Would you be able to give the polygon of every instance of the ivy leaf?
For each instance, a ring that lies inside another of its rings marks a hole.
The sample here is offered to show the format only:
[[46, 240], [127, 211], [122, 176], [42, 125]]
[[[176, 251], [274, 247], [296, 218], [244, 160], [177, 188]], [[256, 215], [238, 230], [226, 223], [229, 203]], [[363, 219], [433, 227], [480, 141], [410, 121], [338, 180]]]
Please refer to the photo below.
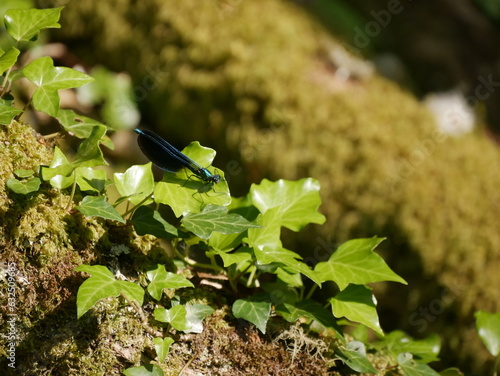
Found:
[[50, 180], [50, 184], [54, 187], [59, 189], [63, 189], [73, 184], [75, 177], [74, 175], [69, 176], [65, 176], [64, 174], [57, 175], [53, 175], [48, 172], [54, 172], [57, 167], [62, 166], [67, 166], [70, 175], [73, 170], [73, 168], [68, 161], [64, 153], [56, 146], [54, 150], [53, 158], [49, 167], [42, 166], [41, 170], [42, 172], [41, 174], [44, 180]]
[[9, 125], [14, 117], [23, 112], [22, 110], [14, 108], [9, 105], [2, 103], [0, 103], [0, 124], [5, 125]]
[[334, 281], [342, 291], [348, 284], [364, 284], [382, 281], [394, 281], [406, 284], [406, 281], [391, 270], [380, 256], [373, 252], [374, 248], [385, 239], [374, 237], [366, 239], [358, 239], [350, 240], [342, 244], [330, 257], [328, 261], [318, 263], [315, 268], [318, 277], [322, 282], [329, 281]]
[[493, 356], [498, 357], [500, 354], [500, 313], [490, 313], [482, 311], [478, 311], [475, 313], [476, 321], [476, 329], [482, 341], [485, 345], [488, 350]]
[[289, 322], [296, 322], [300, 317], [305, 317], [311, 320], [314, 320], [321, 324], [325, 328], [333, 330], [336, 334], [338, 338], [343, 338], [342, 332], [337, 324], [336, 320], [331, 311], [328, 310], [319, 303], [310, 299], [305, 299], [303, 300], [292, 305], [292, 304], [285, 303], [281, 304], [276, 307], [276, 312], [280, 314]]
[[169, 323], [174, 329], [181, 331], [188, 329], [190, 325], [187, 319], [187, 311], [185, 305], [178, 305], [174, 306], [170, 309], [158, 308], [154, 310], [154, 315], [155, 319], [161, 322]]
[[384, 334], [381, 328], [376, 310], [376, 301], [371, 291], [368, 287], [356, 285], [349, 285], [349, 286], [332, 298], [329, 301], [331, 305], [333, 315], [338, 318], [345, 317], [352, 321], [358, 322], [372, 329], [379, 334], [383, 336]]
[[403, 372], [404, 376], [439, 376], [439, 374], [431, 368], [425, 364], [422, 364], [415, 361], [410, 353], [403, 353], [398, 356], [398, 360], [399, 366]]
[[252, 185], [250, 191], [253, 203], [260, 211], [261, 213], [265, 213], [268, 209], [279, 206], [282, 218], [282, 225], [294, 231], [298, 231], [310, 223], [322, 224], [327, 219], [320, 213], [317, 210], [321, 203], [321, 199], [319, 195], [320, 186], [318, 181], [311, 178], [295, 181], [278, 180], [277, 182], [272, 182], [266, 179], [262, 180], [260, 185]]
[[213, 232], [218, 232], [224, 234], [237, 234], [251, 228], [256, 228], [261, 226], [251, 223], [241, 216], [237, 214], [228, 214], [228, 208], [221, 206], [210, 205], [205, 207], [201, 213], [195, 214], [188, 214], [183, 217], [181, 221], [185, 228], [199, 237], [203, 239], [208, 239]]
[[23, 169], [18, 169], [14, 171], [14, 173], [17, 177], [22, 178], [27, 178], [33, 175], [34, 173], [34, 171], [33, 170]]
[[122, 293], [128, 298], [137, 302], [141, 306], [143, 302], [144, 290], [138, 285], [134, 283], [126, 281], [117, 281], [114, 276], [106, 267], [99, 265], [90, 266], [88, 265], [81, 265], [74, 270], [78, 271], [90, 273], [91, 277], [84, 281], [78, 290], [77, 297], [77, 317], [79, 318], [95, 305], [98, 300], [110, 297], [114, 297], [118, 296]]
[[15, 64], [20, 53], [20, 52], [21, 51], [14, 47], [12, 47], [9, 49], [4, 53], [0, 56], [0, 75], [1, 75]]
[[[104, 124], [94, 119], [84, 116], [78, 114], [72, 110], [66, 109], [60, 109], [56, 117], [56, 118], [66, 131], [71, 134], [78, 138], [83, 139], [88, 138], [91, 134], [95, 126], [101, 126], [106, 127]], [[108, 136], [104, 135], [100, 141], [100, 142], [111, 150], [114, 150], [114, 144]]]
[[27, 195], [34, 192], [38, 191], [41, 183], [40, 179], [37, 176], [25, 182], [20, 181], [12, 178], [7, 180], [7, 187], [14, 192], [18, 194]]
[[155, 364], [148, 364], [150, 365], [135, 367], [131, 367], [123, 371], [124, 376], [164, 376], [164, 372], [161, 367]]
[[210, 185], [193, 176], [190, 171], [183, 169], [177, 173], [165, 172], [163, 180], [156, 185], [154, 192], [155, 202], [169, 205], [172, 209], [177, 217], [190, 213], [198, 213], [202, 210], [204, 206], [211, 204], [213, 205], [226, 206], [231, 202], [228, 186], [222, 171], [217, 170], [210, 165], [215, 155], [215, 151], [209, 148], [203, 147], [197, 142], [193, 142], [181, 151], [195, 161], [201, 166], [210, 166], [206, 168], [213, 174], [217, 174], [221, 175], [221, 181], [217, 184]]
[[246, 262], [250, 262], [252, 258], [252, 254], [248, 251], [249, 248], [243, 246], [235, 252], [228, 253], [223, 251], [215, 250], [213, 252], [221, 257], [224, 267], [226, 268], [234, 264]]
[[130, 196], [129, 201], [135, 205], [137, 205], [147, 197], [153, 193], [155, 183], [151, 167], [152, 167], [152, 162], [144, 165], [135, 165], [126, 170], [125, 173], [114, 173], [114, 182], [119, 193], [123, 196]]
[[91, 167], [99, 165], [108, 165], [104, 158], [101, 150], [99, 146], [100, 142], [103, 138], [107, 130], [105, 126], [101, 125], [96, 125], [92, 130], [90, 134], [79, 146], [76, 153], [74, 162], [77, 167]]
[[276, 269], [276, 274], [279, 280], [283, 282], [290, 287], [295, 288], [300, 288], [304, 286], [300, 273], [298, 273], [285, 267], [280, 267]]
[[405, 353], [405, 352], [413, 354], [413, 356], [418, 357], [419, 361], [423, 363], [428, 363], [439, 360], [438, 355], [441, 348], [441, 341], [438, 335], [434, 334], [420, 340], [416, 340], [401, 331], [393, 331], [385, 336], [384, 340], [383, 342], [395, 359], [400, 353]]
[[32, 41], [37, 39], [41, 30], [48, 28], [60, 28], [59, 20], [61, 11], [65, 7], [58, 7], [60, 8], [42, 9], [8, 9], [4, 17], [6, 29], [11, 36], [18, 41]]
[[87, 191], [102, 192], [105, 186], [107, 180], [106, 171], [104, 170], [98, 170], [91, 167], [80, 167], [75, 170], [76, 174], [76, 180], [78, 185], [82, 191]]
[[153, 339], [153, 341], [155, 348], [156, 353], [158, 358], [158, 362], [162, 363], [165, 359], [168, 354], [171, 344], [174, 343], [174, 339], [170, 337], [162, 338], [157, 337]]
[[348, 367], [357, 372], [369, 374], [378, 374], [377, 370], [370, 362], [362, 352], [349, 349], [342, 350], [338, 349], [334, 352], [340, 359], [346, 363]]
[[254, 252], [259, 265], [266, 265], [274, 263], [283, 264], [290, 270], [294, 272], [303, 274], [321, 287], [321, 280], [317, 278], [317, 274], [306, 264], [296, 259], [302, 258], [296, 253], [281, 247], [277, 248], [269, 247], [262, 248], [264, 249], [254, 248]]
[[159, 212], [146, 206], [141, 206], [135, 211], [131, 220], [138, 235], [152, 234], [158, 238], [170, 239], [173, 237], [178, 237], [178, 233], [177, 229], [162, 218]]
[[237, 234], [230, 234], [228, 235], [215, 232], [209, 237], [208, 243], [209, 247], [218, 251], [227, 252], [232, 250], [242, 243], [243, 239], [248, 233], [244, 232]]
[[33, 61], [23, 69], [23, 75], [39, 87], [35, 91], [32, 98], [33, 105], [36, 110], [46, 113], [54, 117], [59, 113], [59, 97], [58, 90], [78, 87], [94, 80], [93, 78], [83, 73], [73, 69], [64, 67], [54, 67], [53, 60], [49, 57], [42, 57]]
[[232, 308], [232, 312], [235, 318], [240, 318], [250, 322], [256, 326], [261, 332], [265, 334], [267, 322], [270, 316], [271, 308], [271, 303], [267, 301], [259, 301], [248, 299], [239, 299], [234, 302]]
[[106, 219], [117, 221], [121, 223], [125, 223], [125, 221], [112, 205], [107, 202], [103, 196], [85, 196], [80, 205], [76, 206], [76, 209], [85, 215], [92, 217], [97, 216]]
[[262, 248], [266, 247], [275, 248], [279, 248], [282, 244], [280, 239], [281, 231], [282, 215], [279, 206], [268, 210], [257, 218], [256, 223], [262, 227], [248, 230], [248, 238], [244, 240], [253, 248]]
[[160, 300], [164, 289], [175, 289], [187, 287], [195, 287], [189, 280], [182, 276], [169, 272], [167, 272], [164, 265], [158, 265], [156, 269], [148, 271], [147, 274], [150, 283], [147, 288], [150, 295], [156, 300]]
[[186, 312], [187, 312], [186, 317], [188, 324], [187, 328], [183, 331], [186, 333], [202, 333], [203, 329], [203, 320], [208, 316], [214, 312], [213, 308], [207, 305], [203, 304], [185, 304]]

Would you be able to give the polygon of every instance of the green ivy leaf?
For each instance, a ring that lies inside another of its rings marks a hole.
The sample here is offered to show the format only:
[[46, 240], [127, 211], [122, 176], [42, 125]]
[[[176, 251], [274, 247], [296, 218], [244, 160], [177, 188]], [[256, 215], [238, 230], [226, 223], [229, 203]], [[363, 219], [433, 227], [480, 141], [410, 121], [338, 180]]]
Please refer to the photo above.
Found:
[[162, 363], [165, 359], [168, 354], [171, 344], [174, 343], [174, 339], [170, 337], [162, 338], [157, 337], [153, 339], [153, 341], [155, 348], [156, 353], [158, 358], [158, 362]]
[[279, 280], [283, 282], [287, 285], [291, 287], [298, 288], [300, 288], [304, 286], [301, 276], [301, 274], [289, 269], [290, 268], [284, 267], [280, 267], [276, 269], [276, 274]]
[[376, 301], [369, 287], [357, 285], [349, 285], [349, 286], [332, 298], [329, 301], [331, 305], [333, 315], [338, 318], [345, 317], [352, 321], [358, 322], [372, 329], [379, 334], [383, 336], [384, 334], [381, 328], [376, 310]]
[[[50, 184], [54, 187], [59, 189], [63, 189], [73, 184], [75, 178], [74, 174], [71, 174], [74, 169], [72, 165], [68, 161], [64, 153], [56, 146], [54, 150], [53, 158], [51, 163], [49, 167], [42, 166], [41, 170], [42, 172], [41, 174], [44, 180], [50, 180]], [[66, 176], [65, 174], [53, 175], [52, 172], [55, 172], [57, 167], [60, 167], [59, 170], [63, 167], [59, 166], [64, 166], [68, 171], [70, 176]]]
[[143, 303], [144, 291], [138, 284], [126, 281], [117, 281], [112, 273], [106, 267], [98, 265], [91, 266], [87, 265], [81, 265], [74, 270], [91, 274], [91, 277], [84, 281], [78, 290], [77, 297], [77, 317], [79, 318], [95, 305], [95, 303], [101, 299], [118, 296], [122, 293], [131, 300], [135, 300], [141, 307]]
[[239, 299], [234, 302], [232, 308], [232, 312], [235, 318], [240, 318], [250, 322], [256, 326], [261, 332], [265, 334], [266, 330], [267, 322], [270, 316], [271, 308], [271, 303], [267, 301], [257, 301], [249, 299]]
[[135, 165], [126, 170], [125, 173], [114, 173], [114, 182], [119, 193], [123, 196], [130, 196], [129, 201], [135, 205], [139, 204], [142, 201], [148, 196], [152, 194], [155, 186], [153, 173], [152, 172], [152, 162], [144, 165]]
[[92, 217], [97, 216], [106, 219], [117, 221], [121, 223], [125, 223], [125, 221], [112, 205], [107, 202], [103, 196], [85, 196], [80, 205], [76, 206], [76, 209], [85, 215]]
[[322, 282], [329, 281], [334, 281], [342, 291], [348, 284], [364, 284], [382, 281], [394, 281], [406, 284], [406, 281], [391, 270], [380, 256], [373, 252], [374, 248], [385, 239], [374, 237], [366, 239], [356, 239], [345, 242], [331, 255], [328, 261], [318, 263], [315, 268], [318, 277]]
[[25, 169], [18, 169], [14, 171], [14, 173], [17, 177], [22, 178], [27, 178], [33, 175], [34, 173], [34, 171], [33, 170]]
[[38, 191], [41, 183], [40, 178], [35, 177], [25, 182], [20, 181], [16, 179], [7, 179], [7, 187], [14, 192], [18, 194], [28, 195], [29, 194]]
[[[101, 126], [106, 127], [104, 124], [94, 119], [84, 116], [78, 114], [72, 110], [66, 109], [60, 109], [56, 117], [56, 118], [66, 131], [71, 134], [78, 138], [82, 139], [86, 139], [90, 136], [95, 126]], [[114, 150], [114, 145], [112, 141], [108, 136], [104, 135], [100, 141], [100, 142], [111, 150]]]
[[80, 167], [75, 170], [78, 185], [82, 191], [86, 191], [101, 192], [103, 191], [107, 181], [106, 170], [98, 170], [91, 167]]
[[256, 223], [262, 227], [260, 228], [248, 229], [248, 238], [244, 240], [253, 248], [262, 248], [266, 247], [275, 248], [280, 248], [282, 245], [280, 238], [281, 233], [282, 215], [281, 211], [279, 207], [275, 207], [268, 210], [257, 218]]
[[346, 363], [348, 367], [355, 371], [360, 373], [373, 374], [378, 374], [377, 370], [370, 362], [362, 352], [348, 349], [340, 350], [342, 349], [338, 349], [334, 352], [340, 359]]
[[478, 311], [475, 313], [476, 321], [476, 329], [481, 339], [490, 353], [491, 354], [496, 357], [500, 355], [500, 313], [490, 313], [483, 311]]
[[226, 268], [234, 264], [237, 264], [245, 262], [250, 262], [252, 258], [252, 253], [248, 252], [249, 248], [245, 247], [242, 247], [235, 252], [228, 253], [223, 251], [215, 250], [213, 252], [221, 257], [224, 267]]
[[104, 159], [101, 149], [99, 147], [99, 143], [106, 131], [106, 127], [102, 126], [95, 126], [89, 137], [82, 142], [79, 146], [73, 162], [69, 163], [63, 153], [59, 150], [58, 155], [54, 154], [53, 160], [50, 167], [45, 166], [41, 166], [41, 174], [44, 181], [50, 180], [59, 175], [67, 177], [73, 173], [76, 168], [81, 167], [92, 167], [100, 165], [107, 165], [107, 163]]
[[48, 28], [60, 28], [59, 20], [61, 11], [65, 7], [58, 7], [60, 8], [42, 9], [8, 9], [4, 17], [6, 29], [11, 36], [18, 41], [31, 41], [37, 39], [41, 30]]
[[311, 178], [294, 181], [279, 180], [276, 182], [272, 182], [266, 179], [262, 180], [260, 185], [252, 185], [250, 189], [253, 204], [263, 213], [274, 207], [279, 207], [282, 218], [282, 225], [294, 231], [298, 231], [310, 223], [323, 224], [326, 219], [322, 214], [317, 211], [321, 203], [321, 199], [319, 195], [320, 186], [318, 181]]
[[159, 212], [146, 206], [141, 206], [135, 211], [131, 220], [138, 235], [152, 234], [158, 238], [170, 239], [174, 237], [178, 237], [178, 233], [177, 229], [162, 218]]
[[193, 233], [197, 236], [203, 239], [208, 239], [213, 232], [218, 232], [224, 234], [237, 234], [252, 228], [257, 228], [262, 226], [248, 222], [245, 218], [237, 214], [228, 214], [228, 208], [221, 206], [210, 205], [205, 207], [201, 213], [195, 214], [188, 214], [183, 217], [181, 221], [185, 228]]
[[306, 264], [296, 259], [301, 259], [300, 255], [296, 254], [296, 253], [281, 247], [277, 248], [271, 247], [265, 247], [262, 249], [254, 248], [254, 252], [259, 265], [268, 265], [274, 263], [285, 265], [290, 270], [294, 272], [303, 274], [321, 287], [321, 280], [319, 280], [316, 273]]
[[182, 276], [169, 272], [167, 272], [164, 265], [158, 265], [156, 269], [148, 271], [147, 274], [150, 283], [147, 288], [150, 295], [156, 300], [160, 300], [164, 289], [175, 289], [187, 287], [195, 287], [189, 280]]
[[79, 146], [76, 153], [75, 158], [74, 164], [78, 167], [93, 167], [99, 165], [107, 165], [102, 152], [99, 146], [101, 141], [105, 135], [107, 130], [105, 126], [101, 125], [96, 125], [92, 130], [90, 134]]
[[0, 103], [0, 124], [5, 125], [9, 125], [14, 117], [23, 112], [23, 111], [12, 107], [9, 105], [2, 103]]
[[216, 232], [213, 232], [208, 241], [209, 247], [218, 251], [227, 252], [232, 250], [242, 243], [243, 239], [248, 233], [244, 232], [237, 234], [230, 234], [228, 235]]
[[35, 91], [32, 98], [33, 105], [36, 110], [46, 113], [54, 117], [58, 115], [59, 109], [59, 97], [58, 90], [78, 87], [94, 80], [93, 78], [83, 73], [73, 69], [64, 67], [54, 67], [53, 60], [49, 57], [42, 57], [33, 61], [23, 69], [23, 75], [39, 87]]
[[158, 365], [154, 364], [148, 364], [150, 365], [129, 368], [123, 371], [124, 376], [164, 376], [164, 373], [162, 369]]
[[336, 320], [331, 311], [328, 310], [319, 303], [310, 299], [305, 299], [292, 305], [287, 303], [281, 304], [276, 307], [276, 312], [282, 315], [284, 319], [290, 322], [296, 322], [300, 317], [305, 317], [311, 320], [315, 320], [325, 328], [333, 330], [336, 334], [338, 338], [343, 338], [342, 332], [337, 324]]
[[202, 333], [203, 329], [203, 320], [208, 316], [214, 312], [213, 308], [207, 305], [194, 303], [194, 304], [189, 303], [185, 305], [186, 310], [187, 328], [183, 331], [186, 333]]
[[200, 180], [189, 171], [184, 169], [176, 173], [165, 172], [163, 180], [156, 185], [154, 192], [155, 202], [169, 205], [177, 217], [190, 213], [198, 213], [208, 204], [223, 206], [227, 206], [231, 201], [229, 190], [222, 171], [217, 170], [212, 167], [210, 165], [215, 155], [215, 150], [200, 146], [199, 142], [193, 142], [181, 151], [202, 166], [210, 166], [206, 168], [212, 173], [221, 175], [222, 178], [219, 184], [210, 185]]
[[190, 327], [190, 325], [187, 319], [187, 311], [185, 305], [176, 305], [170, 309], [160, 308], [155, 309], [154, 314], [155, 319], [161, 322], [169, 323], [173, 328], [180, 331], [184, 331]]
[[410, 353], [403, 353], [398, 356], [398, 360], [399, 366], [405, 376], [439, 376], [439, 374], [431, 368], [425, 364], [422, 364], [415, 361]]
[[20, 52], [21, 51], [14, 47], [12, 47], [9, 49], [4, 53], [0, 56], [0, 76], [6, 71], [12, 67], [15, 64], [20, 53]]
[[431, 335], [424, 339], [416, 340], [401, 331], [393, 331], [385, 336], [384, 341], [382, 341], [395, 359], [398, 355], [398, 354], [407, 352], [413, 354], [413, 356], [418, 357], [421, 363], [428, 363], [439, 360], [438, 355], [441, 349], [441, 341], [438, 335], [435, 334]]

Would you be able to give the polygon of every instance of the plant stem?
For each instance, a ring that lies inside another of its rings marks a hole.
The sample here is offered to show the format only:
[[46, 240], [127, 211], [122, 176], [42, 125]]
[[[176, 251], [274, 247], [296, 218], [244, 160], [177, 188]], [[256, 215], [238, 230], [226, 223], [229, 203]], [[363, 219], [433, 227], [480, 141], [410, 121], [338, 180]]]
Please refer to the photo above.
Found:
[[197, 268], [201, 268], [213, 270], [219, 273], [223, 270], [217, 265], [199, 263], [196, 261], [191, 259], [187, 256], [183, 255], [176, 249], [174, 249], [175, 252], [177, 256], [188, 264], [192, 266]]
[[77, 183], [76, 174], [75, 172], [71, 173], [74, 175], [74, 181], [72, 186], [72, 190], [70, 196], [70, 197], [66, 206], [65, 210], [68, 211], [70, 210], [71, 204], [73, 201], [74, 195], [76, 191], [76, 187]]
[[319, 286], [316, 284], [314, 284], [309, 291], [306, 296], [306, 299], [312, 298], [311, 297], [317, 288]]
[[153, 196], [153, 193], [151, 193], [142, 200], [136, 205], [135, 205], [131, 208], [126, 211], [123, 215], [123, 217], [125, 217], [129, 214], [133, 212], [135, 209], [143, 204], [149, 199]]
[[7, 72], [2, 83], [2, 86], [0, 88], [0, 97], [1, 97], [8, 91], [4, 92], [4, 91], [8, 78], [12, 69], [12, 67], [10, 67], [7, 71]]

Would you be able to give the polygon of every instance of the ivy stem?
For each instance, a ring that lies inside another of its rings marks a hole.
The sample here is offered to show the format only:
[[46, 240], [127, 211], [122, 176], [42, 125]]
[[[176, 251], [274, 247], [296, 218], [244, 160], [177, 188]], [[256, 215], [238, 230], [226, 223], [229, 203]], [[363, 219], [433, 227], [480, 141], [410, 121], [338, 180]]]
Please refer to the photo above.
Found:
[[12, 69], [12, 67], [10, 67], [7, 71], [7, 72], [2, 83], [2, 86], [0, 88], [0, 97], [4, 95], [7, 91], [4, 92], [5, 87], [9, 76]]
[[319, 286], [316, 284], [314, 284], [311, 288], [307, 294], [305, 298], [308, 299], [310, 299], [313, 294], [317, 288]]
[[74, 196], [76, 191], [76, 187], [77, 183], [76, 174], [77, 173], [73, 172], [74, 177], [74, 181], [73, 183], [71, 192], [70, 197], [66, 206], [65, 210], [68, 211], [70, 210], [71, 204], [73, 201]]
[[136, 205], [135, 205], [131, 208], [126, 211], [123, 215], [123, 217], [125, 217], [133, 212], [138, 207], [142, 205], [149, 199], [153, 196], [153, 193], [151, 193], [142, 200]]
[[246, 287], [250, 287], [255, 277], [256, 272], [257, 268], [254, 268], [250, 273], [250, 275], [247, 281]]
[[48, 135], [43, 135], [43, 138], [46, 139], [51, 139], [56, 137], [59, 136], [60, 132], [56, 132]]
[[188, 264], [194, 267], [208, 269], [213, 270], [219, 273], [223, 270], [217, 265], [207, 264], [203, 263], [199, 263], [196, 261], [191, 259], [187, 256], [183, 255], [176, 249], [175, 248], [175, 252], [177, 256], [183, 260]]
[[233, 278], [230, 278], [235, 281], [236, 281], [249, 270], [251, 266], [254, 266], [254, 262], [253, 262], [249, 264], [244, 270], [239, 273]]

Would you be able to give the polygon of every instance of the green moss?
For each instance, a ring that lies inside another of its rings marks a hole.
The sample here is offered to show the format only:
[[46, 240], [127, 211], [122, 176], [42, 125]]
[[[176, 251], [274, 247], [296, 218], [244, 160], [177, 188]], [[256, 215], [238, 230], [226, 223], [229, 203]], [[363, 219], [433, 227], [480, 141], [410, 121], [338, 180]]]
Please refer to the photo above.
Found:
[[[8, 264], [10, 277], [14, 277], [15, 292], [13, 313], [3, 301], [0, 307], [0, 327], [7, 328], [6, 321], [11, 318], [8, 314], [15, 313], [15, 331], [18, 342], [16, 349], [16, 374], [21, 375], [43, 374], [50, 370], [67, 375], [81, 375], [84, 369], [87, 375], [118, 374], [124, 363], [132, 364], [138, 362], [145, 347], [150, 345], [140, 321], [128, 307], [118, 306], [118, 299], [103, 302], [93, 311], [80, 320], [76, 319], [76, 292], [83, 280], [74, 269], [81, 264], [95, 263], [97, 258], [114, 257], [110, 251], [113, 246], [135, 248], [130, 241], [135, 238], [130, 228], [123, 229], [110, 226], [104, 221], [84, 216], [78, 213], [68, 213], [64, 208], [69, 198], [67, 194], [54, 189], [44, 182], [38, 191], [27, 196], [17, 194], [7, 189], [5, 184], [0, 185], [0, 219], [0, 258], [2, 262], [2, 277]], [[0, 151], [3, 157], [0, 172], [3, 182], [14, 177], [13, 171], [22, 168], [37, 171], [40, 164], [48, 165], [52, 158], [52, 148], [26, 124], [14, 122], [8, 126], [0, 128]], [[7, 338], [3, 335], [0, 341], [1, 355], [5, 355]], [[7, 284], [0, 284], [0, 296], [7, 297]], [[0, 367], [7, 370], [6, 359], [1, 357]], [[117, 357], [117, 352], [127, 360]]]

